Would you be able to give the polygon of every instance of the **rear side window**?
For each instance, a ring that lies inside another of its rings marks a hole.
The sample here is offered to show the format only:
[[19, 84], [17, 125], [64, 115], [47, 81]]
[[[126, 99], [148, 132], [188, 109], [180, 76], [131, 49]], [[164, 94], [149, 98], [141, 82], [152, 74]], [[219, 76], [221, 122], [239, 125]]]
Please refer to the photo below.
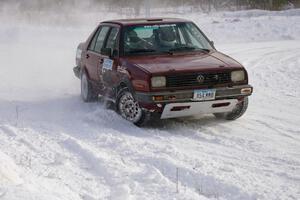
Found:
[[109, 27], [107, 26], [103, 26], [101, 29], [99, 34], [98, 35], [95, 45], [94, 51], [98, 52], [99, 53], [101, 52], [101, 48], [102, 48], [107, 34], [109, 30]]
[[111, 29], [111, 30], [107, 40], [106, 47], [106, 48], [117, 49], [117, 37], [119, 32], [119, 28], [114, 27], [112, 28]]
[[90, 44], [89, 45], [88, 50], [94, 51], [95, 46], [98, 35], [101, 29], [102, 28], [98, 28], [98, 29], [94, 35]]
[[101, 26], [97, 31], [94, 36], [90, 44], [89, 45], [88, 50], [95, 51], [99, 53], [100, 53], [101, 49], [103, 45], [107, 34], [109, 30], [109, 27], [107, 26]]

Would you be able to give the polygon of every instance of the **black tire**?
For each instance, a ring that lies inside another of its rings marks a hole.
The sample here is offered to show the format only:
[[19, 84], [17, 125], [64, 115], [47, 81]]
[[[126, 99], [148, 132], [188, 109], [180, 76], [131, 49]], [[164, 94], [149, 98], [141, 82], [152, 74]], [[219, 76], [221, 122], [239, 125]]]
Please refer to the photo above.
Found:
[[233, 110], [232, 112], [224, 113], [214, 113], [215, 117], [219, 119], [234, 120], [235, 120], [241, 117], [246, 111], [248, 107], [248, 97], [245, 97], [243, 101], [239, 102]]
[[131, 122], [137, 126], [142, 126], [146, 124], [150, 117], [149, 113], [139, 107], [138, 103], [134, 98], [134, 97], [128, 88], [122, 88], [118, 93], [117, 98], [116, 107], [119, 114], [125, 119]]
[[81, 75], [81, 96], [84, 102], [89, 102], [96, 101], [98, 97], [98, 95], [94, 90], [92, 85], [88, 79], [88, 78], [85, 72], [84, 71]]

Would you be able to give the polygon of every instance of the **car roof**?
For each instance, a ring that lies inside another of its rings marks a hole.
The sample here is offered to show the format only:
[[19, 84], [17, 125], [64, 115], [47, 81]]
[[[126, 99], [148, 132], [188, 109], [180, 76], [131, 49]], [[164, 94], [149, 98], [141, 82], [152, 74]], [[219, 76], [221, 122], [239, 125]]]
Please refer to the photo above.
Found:
[[149, 24], [159, 24], [170, 23], [185, 22], [189, 22], [189, 20], [178, 18], [134, 18], [130, 19], [122, 19], [110, 20], [102, 22], [103, 23], [110, 23], [122, 25], [126, 26], [129, 25]]

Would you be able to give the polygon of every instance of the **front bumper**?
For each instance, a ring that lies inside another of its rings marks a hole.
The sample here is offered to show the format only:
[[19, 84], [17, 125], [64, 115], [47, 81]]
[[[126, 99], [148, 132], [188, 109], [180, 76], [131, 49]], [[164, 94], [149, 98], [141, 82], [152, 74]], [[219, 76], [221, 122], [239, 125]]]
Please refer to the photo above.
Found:
[[201, 114], [202, 114], [223, 113], [232, 111], [238, 102], [238, 100], [236, 99], [230, 99], [226, 100], [220, 100], [210, 101], [196, 102], [178, 103], [174, 103], [166, 104], [164, 108], [160, 118], [162, 119], [171, 118], [190, 116]]
[[253, 87], [250, 85], [241, 85], [237, 86], [218, 88], [212, 88], [216, 90], [215, 100], [205, 101], [197, 101], [193, 100], [194, 90], [190, 90], [159, 92], [151, 92], [147, 93], [141, 92], [136, 92], [135, 97], [139, 103], [141, 107], [151, 112], [155, 112], [161, 114], [161, 119], [168, 118], [173, 118], [186, 116], [190, 116], [200, 114], [207, 114], [229, 112], [233, 110], [237, 103], [245, 97], [252, 95]]

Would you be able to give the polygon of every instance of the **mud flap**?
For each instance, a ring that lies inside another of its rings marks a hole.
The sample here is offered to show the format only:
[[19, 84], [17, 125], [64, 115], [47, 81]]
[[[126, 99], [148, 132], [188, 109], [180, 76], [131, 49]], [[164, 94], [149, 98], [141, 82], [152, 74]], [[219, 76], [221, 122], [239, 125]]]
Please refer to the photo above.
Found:
[[80, 79], [80, 74], [81, 76], [80, 71], [81, 71], [79, 66], [77, 66], [73, 68], [73, 71], [76, 77]]

